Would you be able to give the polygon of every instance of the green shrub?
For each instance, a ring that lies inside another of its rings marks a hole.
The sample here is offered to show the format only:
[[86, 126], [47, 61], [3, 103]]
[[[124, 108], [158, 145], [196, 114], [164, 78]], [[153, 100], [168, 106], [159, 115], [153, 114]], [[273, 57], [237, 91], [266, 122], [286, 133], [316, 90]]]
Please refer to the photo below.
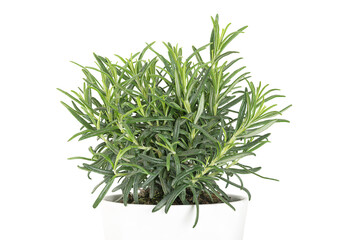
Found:
[[[166, 213], [175, 200], [184, 204], [196, 204], [199, 211], [199, 194], [205, 194], [216, 197], [232, 208], [229, 197], [216, 183], [221, 181], [245, 191], [250, 199], [250, 192], [243, 186], [240, 174], [257, 174], [261, 167], [251, 167], [240, 163], [240, 159], [253, 155], [255, 150], [267, 143], [270, 134], [264, 132], [275, 123], [289, 121], [278, 118], [289, 106], [281, 110], [275, 110], [275, 105], [269, 105], [271, 100], [283, 96], [274, 94], [278, 89], [269, 89], [267, 85], [255, 85], [249, 80], [249, 73], [244, 71], [245, 67], [231, 70], [241, 58], [227, 58], [237, 54], [237, 51], [224, 51], [229, 43], [247, 27], [227, 34], [228, 27], [220, 29], [217, 16], [212, 18], [213, 28], [209, 44], [199, 48], [192, 47], [193, 53], [185, 59], [182, 54], [182, 48], [164, 42], [168, 52], [167, 56], [161, 55], [149, 44], [140, 52], [128, 58], [117, 56], [120, 62], [112, 63], [109, 59], [94, 54], [98, 68], [80, 66], [85, 76], [83, 87], [69, 93], [59, 89], [73, 101], [71, 106], [61, 102], [82, 125], [81, 131], [74, 135], [70, 140], [77, 137], [81, 140], [96, 137], [99, 142], [94, 148], [90, 147], [91, 157], [75, 157], [70, 159], [83, 159], [88, 161], [78, 168], [103, 175], [103, 179], [94, 190], [101, 186], [103, 188], [93, 206], [97, 207], [114, 183], [113, 191], [121, 190], [123, 194], [123, 201], [126, 205], [132, 193], [134, 203], [139, 203], [138, 195], [139, 191], [148, 191], [148, 198], [156, 200], [155, 212], [165, 206]], [[205, 61], [201, 54], [207, 49], [211, 50], [209, 60]], [[155, 56], [150, 60], [145, 60], [146, 51]], [[91, 71], [98, 72], [99, 78], [94, 76]], [[237, 179], [239, 183], [234, 183], [233, 176]], [[191, 203], [187, 197], [190, 193]], [[197, 214], [195, 225], [199, 219]]]

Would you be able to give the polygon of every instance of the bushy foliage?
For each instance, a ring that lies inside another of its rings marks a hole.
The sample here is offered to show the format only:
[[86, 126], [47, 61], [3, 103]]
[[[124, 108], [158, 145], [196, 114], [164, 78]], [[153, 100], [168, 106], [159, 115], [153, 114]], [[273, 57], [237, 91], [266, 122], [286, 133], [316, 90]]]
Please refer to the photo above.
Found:
[[[249, 73], [244, 71], [245, 66], [231, 70], [241, 58], [227, 58], [237, 54], [237, 51], [224, 51], [231, 41], [246, 29], [246, 27], [227, 34], [228, 27], [220, 29], [217, 16], [212, 18], [213, 28], [209, 44], [199, 48], [192, 47], [193, 51], [186, 59], [182, 54], [182, 48], [164, 42], [168, 54], [164, 57], [153, 48], [153, 43], [149, 44], [140, 52], [128, 58], [118, 56], [118, 63], [113, 63], [108, 58], [95, 55], [97, 68], [80, 66], [85, 76], [83, 87], [70, 93], [59, 89], [72, 100], [71, 105], [61, 102], [82, 125], [81, 131], [74, 135], [70, 140], [76, 137], [80, 140], [96, 137], [99, 142], [94, 148], [90, 146], [91, 157], [73, 157], [88, 160], [80, 168], [87, 171], [103, 175], [103, 180], [94, 190], [101, 186], [102, 190], [93, 206], [98, 206], [110, 188], [122, 191], [124, 204], [128, 202], [129, 193], [133, 194], [134, 202], [138, 204], [138, 193], [141, 189], [149, 191], [149, 197], [153, 199], [156, 194], [161, 197], [154, 209], [156, 211], [164, 207], [167, 212], [176, 199], [185, 204], [196, 204], [199, 211], [198, 195], [204, 193], [215, 196], [232, 208], [228, 195], [216, 183], [222, 181], [245, 191], [250, 197], [250, 193], [243, 185], [240, 174], [256, 174], [261, 168], [248, 166], [240, 163], [240, 159], [253, 155], [255, 150], [267, 143], [270, 134], [264, 132], [275, 123], [289, 121], [278, 118], [289, 106], [281, 110], [275, 110], [275, 105], [269, 104], [272, 99], [284, 96], [273, 94], [279, 89], [269, 89], [267, 85], [255, 85], [249, 80]], [[201, 54], [208, 49], [210, 53], [208, 62]], [[155, 56], [150, 60], [145, 60], [146, 51]], [[193, 195], [192, 202], [188, 202], [186, 196], [189, 192]], [[99, 77], [93, 76], [92, 71], [98, 72]]]

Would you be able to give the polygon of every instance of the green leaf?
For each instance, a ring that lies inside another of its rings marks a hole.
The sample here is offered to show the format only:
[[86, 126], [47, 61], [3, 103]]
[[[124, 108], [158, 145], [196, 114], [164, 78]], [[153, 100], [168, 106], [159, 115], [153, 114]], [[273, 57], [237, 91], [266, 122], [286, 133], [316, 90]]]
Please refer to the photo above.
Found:
[[115, 169], [118, 165], [118, 161], [122, 158], [125, 153], [133, 149], [144, 149], [145, 151], [146, 147], [139, 146], [133, 145], [131, 145], [119, 151], [116, 157], [115, 164], [114, 163], [115, 167]]
[[138, 195], [139, 195], [138, 190], [139, 190], [139, 186], [141, 175], [136, 175], [135, 180], [134, 178], [133, 189], [133, 197], [135, 204], [139, 204]]
[[95, 153], [94, 157], [95, 156], [100, 156], [104, 159], [109, 163], [110, 163], [111, 166], [114, 167], [114, 165], [111, 159], [108, 155], [101, 153]]
[[206, 150], [202, 149], [190, 149], [192, 150], [182, 151], [178, 151], [177, 154], [179, 157], [194, 156], [192, 155], [206, 154]]
[[[245, 95], [239, 97], [237, 98], [233, 98], [235, 99], [231, 101], [226, 104], [219, 109], [219, 113], [220, 112], [224, 110], [228, 110], [230, 108], [243, 100], [243, 96]], [[232, 99], [231, 97], [230, 99]], [[221, 106], [221, 103], [220, 104]]]
[[266, 120], [258, 122], [251, 124], [250, 123], [250, 128], [259, 127], [260, 127], [269, 123], [272, 121], [275, 121], [276, 123], [283, 122], [289, 123], [290, 121], [283, 119], [275, 119], [271, 120]]
[[168, 213], [169, 209], [177, 197], [179, 196], [181, 192], [185, 190], [188, 186], [189, 185], [186, 184], [179, 186], [174, 189], [173, 192], [171, 192], [166, 204], [165, 208], [165, 212]]
[[271, 134], [269, 133], [259, 137], [253, 141], [248, 143], [241, 146], [235, 147], [231, 149], [236, 151], [240, 150], [245, 150], [250, 148], [256, 145], [262, 141], [263, 140], [267, 138]]
[[82, 102], [67, 92], [61, 89], [57, 88], [57, 90], [61, 92], [70, 98], [74, 101], [82, 105], [84, 104], [82, 103], [80, 103]]
[[130, 124], [132, 123], [143, 122], [160, 121], [176, 121], [173, 118], [164, 116], [159, 116], [157, 117], [148, 117], [134, 118], [130, 118], [126, 119], [126, 123]]
[[136, 164], [128, 163], [120, 163], [120, 166], [127, 166], [139, 169], [145, 174], [147, 175], [151, 175], [151, 173], [149, 172], [144, 168]]
[[157, 134], [157, 135], [161, 140], [162, 138], [162, 141], [166, 144], [168, 149], [172, 151], [171, 152], [175, 154], [172, 144], [169, 142], [165, 136], [161, 134]]
[[169, 194], [164, 197], [163, 198], [152, 210], [152, 212], [155, 212], [159, 210], [164, 206], [165, 206], [167, 202], [171, 195], [172, 194]]
[[208, 139], [217, 144], [219, 143], [217, 139], [212, 136], [211, 134], [201, 127], [195, 124], [192, 124], [193, 127], [198, 130], [205, 135]]
[[192, 167], [187, 169], [183, 171], [178, 175], [176, 176], [172, 182], [172, 186], [175, 187], [179, 182], [180, 181], [182, 180], [194, 172], [199, 171], [203, 170], [202, 169], [202, 166], [194, 166], [196, 167]]
[[230, 204], [228, 200], [227, 200], [217, 192], [215, 188], [210, 184], [206, 186], [211, 190], [211, 192], [214, 194], [223, 202], [227, 205], [232, 209], [235, 211], [235, 208]]
[[139, 61], [141, 61], [143, 57], [147, 50], [151, 48], [151, 47], [155, 42], [156, 41], [153, 42], [149, 44], [147, 44], [147, 45], [142, 51], [139, 56]]
[[197, 49], [193, 46], [192, 49], [193, 49], [193, 53], [187, 58], [185, 62], [189, 62], [193, 56], [199, 56], [199, 52], [200, 52], [206, 49], [210, 44], [211, 43], [207, 44]]
[[248, 189], [231, 181], [227, 179], [222, 177], [217, 177], [222, 180], [223, 180], [223, 181], [228, 183], [233, 186], [238, 188], [246, 192], [248, 196], [249, 200], [251, 200], [251, 195]]
[[244, 58], [240, 57], [231, 61], [227, 64], [225, 66], [223, 70], [224, 71], [225, 71], [230, 68], [233, 64], [242, 59]]
[[158, 177], [160, 173], [163, 169], [164, 168], [159, 168], [153, 172], [144, 182], [141, 187], [144, 188], [150, 184]]
[[207, 68], [204, 76], [200, 79], [199, 78], [200, 84], [196, 90], [192, 95], [190, 98], [190, 104], [192, 108], [195, 105], [196, 101], [200, 95], [203, 91], [205, 85], [209, 76], [211, 68]]
[[143, 154], [139, 154], [138, 156], [143, 159], [143, 160], [148, 161], [152, 163], [159, 164], [165, 164], [165, 161], [161, 159], [153, 157]]
[[221, 59], [231, 54], [236, 53], [240, 53], [236, 51], [229, 51], [227, 52], [226, 52], [218, 56], [214, 59], [214, 62], [217, 62]]
[[204, 102], [205, 98], [204, 97], [204, 93], [202, 93], [199, 103], [197, 112], [195, 116], [194, 123], [195, 124], [196, 124], [203, 112], [204, 108]]
[[237, 164], [244, 169], [244, 170], [249, 172], [261, 178], [268, 180], [279, 181], [278, 179], [271, 178], [262, 176], [256, 173], [256, 171], [252, 171], [254, 170], [248, 168], [241, 164]]
[[233, 155], [226, 156], [221, 158], [217, 161], [216, 160], [216, 165], [218, 165], [230, 163], [235, 161], [235, 162], [240, 159], [247, 156], [257, 156], [254, 153], [250, 152], [243, 152], [245, 153], [241, 153]]
[[134, 182], [135, 176], [132, 176], [128, 179], [127, 177], [126, 180], [127, 182], [122, 190], [123, 196], [123, 202], [125, 206], [127, 206], [128, 200], [129, 195], [132, 188], [134, 184]]
[[118, 130], [118, 128], [116, 125], [115, 127], [103, 128], [99, 130], [92, 131], [89, 133], [87, 133], [80, 137], [79, 140], [83, 140], [89, 138], [102, 135], [108, 133], [106, 134], [111, 134], [117, 130]]
[[240, 135], [240, 137], [245, 138], [247, 138], [255, 136], [266, 130], [270, 127], [275, 123], [278, 121], [275, 120], [273, 120], [260, 127], [247, 132], [246, 134]]
[[105, 59], [103, 58], [102, 57], [97, 55], [94, 53], [93, 53], [95, 58], [97, 61], [98, 65], [103, 72], [104, 73], [110, 75], [110, 73], [107, 69], [102, 61]]
[[277, 98], [286, 97], [283, 95], [273, 95], [271, 96], [270, 96], [264, 99], [265, 102], [267, 102], [273, 99]]
[[85, 170], [100, 174], [105, 175], [113, 176], [114, 175], [113, 171], [109, 170], [105, 170], [103, 169], [97, 168], [93, 166], [83, 163], [83, 167], [78, 167], [81, 168], [83, 170]]
[[179, 134], [180, 130], [181, 120], [182, 119], [178, 118], [175, 123], [174, 125], [173, 136], [172, 142], [175, 143], [177, 141], [178, 141]]
[[255, 173], [260, 170], [261, 170], [261, 167], [258, 167], [249, 169], [251, 171], [249, 171], [245, 169], [228, 168], [226, 168], [223, 170], [227, 173], [236, 174], [246, 174]]
[[195, 189], [194, 187], [190, 187], [191, 190], [193, 195], [193, 200], [196, 206], [196, 216], [195, 221], [193, 227], [194, 228], [195, 228], [198, 222], [199, 216], [199, 207], [198, 194], [197, 194]]
[[69, 138], [68, 142], [81, 135], [85, 135], [83, 134], [90, 132], [90, 130], [85, 130], [80, 132], [79, 132], [75, 134], [70, 138]]
[[174, 162], [175, 160], [176, 175], [178, 175], [180, 173], [181, 169], [180, 161], [178, 156], [179, 155], [175, 154], [173, 156]]
[[167, 155], [166, 162], [167, 171], [170, 171], [170, 165], [171, 153], [170, 153]]
[[77, 156], [78, 157], [72, 157], [68, 158], [68, 160], [72, 160], [81, 159], [83, 160], [94, 161], [90, 158], [89, 158]]
[[94, 187], [91, 193], [91, 194], [95, 193], [95, 192], [106, 180], [105, 179], [103, 180], [98, 184]]
[[105, 196], [113, 183], [115, 178], [115, 176], [114, 176], [110, 178], [107, 182], [105, 186], [94, 203], [93, 206], [93, 208], [96, 208], [98, 206]]
[[245, 116], [247, 100], [247, 89], [245, 89], [245, 92], [242, 103], [239, 110], [237, 122], [235, 130], [238, 131], [242, 124], [243, 120]]
[[245, 26], [241, 28], [235, 32], [232, 33], [227, 36], [225, 40], [224, 38], [224, 41], [221, 47], [223, 49], [235, 38], [241, 33], [243, 33], [243, 31], [249, 26]]
[[95, 128], [93, 127], [81, 117], [77, 114], [78, 113], [69, 106], [63, 102], [61, 100], [61, 102], [69, 111], [83, 126], [90, 130], [95, 130]]

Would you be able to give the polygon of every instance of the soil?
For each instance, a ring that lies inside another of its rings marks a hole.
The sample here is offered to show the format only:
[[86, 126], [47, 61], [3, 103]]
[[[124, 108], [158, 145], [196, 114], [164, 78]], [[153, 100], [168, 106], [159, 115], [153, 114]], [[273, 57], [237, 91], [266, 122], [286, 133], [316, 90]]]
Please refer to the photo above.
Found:
[[[137, 204], [156, 205], [163, 198], [163, 194], [159, 193], [155, 193], [153, 198], [149, 198], [149, 189], [145, 190], [141, 189], [138, 195], [138, 199], [139, 201]], [[206, 192], [202, 192], [199, 196], [199, 204], [205, 204], [222, 203], [222, 202], [218, 197], [213, 194], [210, 197]], [[186, 199], [189, 203], [187, 204], [194, 204], [193, 201], [193, 196], [191, 192], [192, 191], [187, 191], [186, 198]], [[129, 194], [128, 199], [128, 204], [136, 204], [134, 200], [132, 194]], [[183, 204], [179, 197], [174, 201], [173, 205], [183, 205]], [[123, 202], [122, 198], [119, 202]]]

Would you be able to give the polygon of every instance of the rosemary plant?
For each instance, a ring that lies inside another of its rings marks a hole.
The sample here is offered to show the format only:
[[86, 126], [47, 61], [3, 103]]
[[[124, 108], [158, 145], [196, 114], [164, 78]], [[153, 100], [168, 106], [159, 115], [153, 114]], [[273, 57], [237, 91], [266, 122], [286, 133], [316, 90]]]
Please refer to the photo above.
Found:
[[[92, 172], [103, 175], [103, 179], [94, 189], [102, 188], [93, 206], [97, 207], [109, 190], [116, 191], [121, 189], [124, 205], [131, 201], [139, 204], [140, 191], [147, 191], [149, 199], [154, 201], [156, 205], [152, 211], [157, 211], [164, 207], [166, 213], [176, 201], [180, 204], [196, 204], [197, 214], [194, 227], [197, 223], [199, 214], [199, 195], [204, 194], [211, 198], [215, 197], [235, 210], [230, 203], [230, 199], [217, 183], [221, 181], [245, 191], [250, 199], [250, 192], [243, 185], [240, 174], [257, 174], [261, 167], [252, 167], [240, 163], [240, 159], [254, 155], [254, 151], [268, 142], [269, 133], [264, 132], [275, 123], [289, 121], [278, 118], [290, 105], [280, 110], [275, 110], [276, 105], [269, 101], [283, 96], [275, 93], [279, 89], [269, 89], [267, 85], [255, 84], [249, 80], [249, 73], [244, 71], [245, 66], [231, 70], [241, 58], [228, 58], [237, 55], [237, 51], [226, 51], [227, 46], [241, 33], [245, 30], [246, 26], [228, 34], [229, 23], [224, 29], [220, 29], [217, 16], [212, 19], [213, 27], [209, 43], [199, 48], [192, 47], [193, 51], [187, 58], [183, 56], [182, 49], [169, 43], [163, 43], [169, 53], [165, 56], [153, 49], [153, 43], [149, 44], [141, 51], [127, 58], [116, 55], [119, 60], [115, 63], [106, 58], [94, 54], [98, 68], [80, 66], [85, 76], [83, 86], [77, 91], [68, 92], [58, 89], [72, 100], [71, 105], [61, 102], [82, 126], [81, 131], [72, 136], [69, 140], [79, 137], [80, 140], [96, 137], [98, 141], [97, 146], [89, 148], [92, 156], [69, 158], [87, 160], [78, 168], [88, 171], [88, 177]], [[155, 57], [147, 61], [144, 55], [147, 51]], [[209, 49], [209, 56], [205, 62], [202, 53]], [[238, 182], [231, 180], [234, 175]]]

